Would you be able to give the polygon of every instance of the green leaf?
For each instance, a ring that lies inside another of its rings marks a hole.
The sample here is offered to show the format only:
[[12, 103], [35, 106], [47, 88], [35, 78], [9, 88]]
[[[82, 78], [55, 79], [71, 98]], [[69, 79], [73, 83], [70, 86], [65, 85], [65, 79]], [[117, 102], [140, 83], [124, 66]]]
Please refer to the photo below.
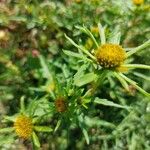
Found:
[[95, 57], [96, 56], [94, 56], [89, 52], [82, 46], [80, 46], [77, 44], [70, 38], [66, 35], [64, 36], [69, 40], [67, 41], [71, 41], [69, 42], [76, 47], [76, 48], [80, 50], [92, 59], [92, 60], [97, 61]]
[[89, 144], [89, 138], [87, 130], [85, 128], [85, 124], [84, 119], [82, 115], [78, 116], [79, 125], [85, 138], [87, 144]]
[[[1, 149], [4, 145], [8, 145], [7, 146], [14, 143], [15, 139], [15, 135], [13, 134], [9, 135], [11, 134], [9, 134], [5, 136], [3, 135], [0, 136], [0, 145]], [[2, 146], [2, 147], [1, 148], [1, 146]]]
[[76, 28], [80, 30], [90, 36], [93, 41], [98, 49], [99, 45], [96, 40], [92, 33], [90, 32], [91, 31], [84, 26], [82, 27], [79, 26], [76, 26]]
[[11, 16], [9, 19], [13, 21], [16, 21], [19, 22], [17, 21], [22, 22], [26, 22], [27, 20], [28, 19], [24, 16]]
[[100, 120], [98, 117], [92, 118], [86, 116], [85, 119], [84, 118], [86, 124], [90, 127], [96, 126], [95, 125], [99, 127], [102, 126], [109, 128], [116, 128], [116, 126], [112, 123], [108, 122], [104, 120]]
[[84, 71], [86, 70], [87, 66], [87, 64], [83, 64], [78, 70], [76, 74], [74, 76], [74, 80], [78, 79], [79, 78], [84, 75]]
[[46, 61], [42, 55], [39, 55], [39, 57], [40, 63], [43, 69], [43, 76], [47, 78], [52, 80], [52, 77], [47, 64]]
[[134, 54], [140, 51], [141, 50], [142, 50], [150, 46], [150, 39], [143, 44], [133, 49], [132, 47], [132, 50], [128, 51], [127, 53], [127, 57], [129, 57]]
[[123, 106], [115, 103], [106, 99], [101, 99], [97, 97], [96, 97], [94, 101], [95, 103], [100, 104], [106, 106], [118, 107], [119, 108], [129, 109], [131, 107], [125, 106]]
[[60, 119], [57, 123], [55, 128], [54, 131], [55, 133], [57, 131], [61, 123], [61, 121]]
[[76, 86], [80, 86], [79, 87], [94, 81], [97, 79], [97, 75], [93, 73], [88, 73], [78, 78], [74, 78], [74, 83]]
[[121, 73], [119, 73], [121, 77], [125, 79], [126, 81], [132, 85], [138, 90], [140, 91], [138, 92], [140, 92], [146, 96], [150, 98], [150, 93], [146, 92], [145, 90], [138, 86], [136, 82], [130, 79]]
[[73, 52], [68, 50], [63, 50], [64, 53], [69, 56], [74, 57], [81, 59], [82, 59], [92, 62], [92, 61], [85, 56], [78, 53]]
[[82, 128], [82, 131], [84, 136], [86, 140], [86, 142], [89, 146], [89, 138], [87, 130], [84, 128]]
[[32, 137], [33, 142], [36, 147], [40, 148], [40, 143], [38, 138], [36, 134], [34, 133], [36, 132], [33, 132]]
[[150, 70], [150, 66], [149, 65], [137, 64], [124, 64], [126, 65], [121, 65], [125, 67], [126, 67], [130, 69], [130, 68], [133, 69], [139, 68], [142, 69], [146, 69]]
[[109, 41], [109, 43], [115, 44], [119, 44], [120, 43], [121, 33], [119, 31], [119, 27], [117, 26], [114, 30], [110, 36]]
[[9, 133], [15, 130], [14, 129], [13, 127], [9, 127], [7, 128], [0, 129], [0, 133]]
[[4, 116], [3, 122], [14, 122], [16, 118], [17, 114], [14, 116]]
[[145, 80], [150, 81], [150, 77], [138, 72], [133, 72], [134, 75], [138, 77], [143, 78]]
[[98, 25], [100, 33], [101, 44], [105, 44], [106, 43], [105, 30], [106, 27], [103, 27], [100, 22]]
[[25, 106], [24, 101], [25, 97], [23, 95], [20, 100], [20, 111], [21, 113], [25, 113]]
[[46, 126], [34, 126], [34, 129], [39, 132], [52, 132], [54, 130], [50, 127]]
[[126, 81], [127, 80], [123, 80], [125, 79], [123, 78], [116, 72], [114, 72], [115, 77], [119, 80], [123, 87], [128, 91], [129, 91], [129, 87]]
[[69, 56], [80, 58], [80, 59], [84, 57], [80, 56], [82, 55], [74, 52], [72, 52], [68, 50], [63, 50], [64, 53]]

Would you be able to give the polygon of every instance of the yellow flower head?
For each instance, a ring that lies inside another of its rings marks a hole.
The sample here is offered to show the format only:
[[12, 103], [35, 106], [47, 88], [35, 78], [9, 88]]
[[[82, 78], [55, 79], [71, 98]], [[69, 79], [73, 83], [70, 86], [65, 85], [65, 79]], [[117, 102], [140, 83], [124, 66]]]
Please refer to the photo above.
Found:
[[124, 73], [124, 72], [128, 72], [128, 68], [124, 66], [120, 66], [115, 68], [116, 71]]
[[45, 91], [49, 93], [55, 89], [55, 84], [53, 83], [51, 83], [47, 85], [45, 90], [47, 90]]
[[96, 51], [95, 57], [96, 55], [97, 60], [102, 67], [105, 68], [115, 68], [120, 66], [124, 61], [126, 57], [126, 54], [124, 50], [120, 45], [114, 44], [105, 44], [101, 46], [100, 46]]
[[91, 49], [93, 45], [93, 40], [92, 42], [91, 38], [88, 38], [85, 44], [85, 48], [90, 49]]
[[92, 27], [91, 30], [92, 33], [99, 33], [99, 28], [97, 27]]
[[58, 98], [57, 100], [56, 98], [55, 104], [56, 110], [61, 113], [66, 111], [67, 109], [67, 105], [66, 101], [62, 98]]
[[144, 0], [133, 0], [133, 2], [135, 5], [139, 5], [145, 2], [144, 1]]
[[80, 3], [82, 1], [80, 0], [75, 0], [76, 3]]
[[14, 123], [14, 127], [17, 135], [22, 138], [27, 139], [31, 137], [33, 129], [32, 119], [24, 115], [21, 115], [17, 117], [15, 122]]

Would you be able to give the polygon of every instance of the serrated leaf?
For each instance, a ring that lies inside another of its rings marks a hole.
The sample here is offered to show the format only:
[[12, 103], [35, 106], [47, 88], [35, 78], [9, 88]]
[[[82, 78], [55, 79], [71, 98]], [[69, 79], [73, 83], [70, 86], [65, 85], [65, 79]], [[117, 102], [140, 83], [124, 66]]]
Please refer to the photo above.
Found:
[[84, 55], [77, 53], [67, 50], [63, 50], [64, 53], [69, 56], [74, 57], [85, 60], [91, 62], [93, 62], [89, 59]]
[[43, 70], [43, 77], [45, 77], [52, 80], [52, 77], [47, 64], [46, 61], [42, 55], [39, 55], [39, 58], [41, 66]]
[[74, 80], [78, 79], [80, 76], [83, 76], [85, 69], [86, 71], [87, 65], [85, 64], [83, 65], [79, 68], [77, 72], [74, 76]]
[[77, 53], [67, 50], [63, 50], [63, 51], [66, 55], [78, 58], [82, 59], [80, 58], [82, 58], [81, 54]]
[[128, 109], [131, 108], [127, 106], [123, 106], [119, 104], [117, 104], [113, 102], [106, 99], [101, 99], [97, 97], [96, 97], [94, 101], [95, 103], [107, 106], [110, 106], [120, 108]]
[[88, 73], [84, 75], [79, 78], [75, 78], [74, 80], [74, 84], [77, 86], [82, 86], [91, 82], [95, 81], [97, 79], [97, 75], [93, 73]]

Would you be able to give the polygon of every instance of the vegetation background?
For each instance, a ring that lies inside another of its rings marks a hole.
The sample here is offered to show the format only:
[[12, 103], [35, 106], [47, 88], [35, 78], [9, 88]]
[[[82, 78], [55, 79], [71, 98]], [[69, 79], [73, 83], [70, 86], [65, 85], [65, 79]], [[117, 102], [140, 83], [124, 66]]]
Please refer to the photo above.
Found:
[[[84, 25], [91, 30], [91, 31], [98, 40], [99, 36], [97, 26], [99, 22], [107, 26], [106, 35], [109, 37], [113, 29], [119, 28], [122, 34], [121, 41], [123, 47], [135, 47], [150, 39], [150, 0], [141, 1], [138, 5], [135, 0], [27, 0], [0, 0], [0, 121], [1, 119], [0, 128], [9, 127], [13, 126], [8, 116], [12, 116], [20, 111], [20, 99], [24, 95], [26, 107], [31, 107], [31, 109], [36, 109], [36, 115], [39, 119], [38, 124], [49, 126], [56, 131], [48, 133], [37, 133], [40, 140], [41, 149], [46, 150], [82, 149], [97, 150], [103, 149], [126, 150], [150, 150], [150, 103], [149, 99], [141, 94], [132, 86], [130, 86], [130, 92], [125, 91], [118, 81], [113, 79], [110, 84], [106, 82], [97, 92], [94, 96], [108, 99], [113, 102], [133, 108], [131, 109], [124, 109], [110, 106], [106, 106], [93, 103], [85, 102], [86, 106], [82, 105], [73, 109], [79, 110], [79, 112], [70, 114], [67, 117], [56, 111], [52, 98], [55, 93], [56, 97], [65, 89], [66, 93], [71, 93], [73, 89], [76, 93], [77, 97], [81, 96], [89, 87], [85, 86], [80, 89], [73, 86], [69, 77], [72, 77], [81, 66], [77, 64], [77, 60], [69, 57], [64, 54], [62, 49], [69, 49], [73, 51], [76, 49], [65, 39], [64, 34], [79, 42], [89, 49], [94, 45], [90, 39], [74, 27], [78, 25]], [[5, 150], [18, 150], [35, 149], [30, 140], [17, 139], [14, 134], [6, 133], [0, 133], [0, 149]], [[139, 83], [140, 86], [148, 92], [150, 91], [150, 72], [146, 70], [135, 70], [130, 77]], [[150, 65], [150, 48], [134, 55], [133, 61], [143, 64]], [[57, 84], [52, 82], [50, 76], [57, 77]], [[73, 121], [67, 121], [70, 116]], [[56, 87], [60, 87], [58, 91], [55, 91]], [[76, 115], [80, 121], [75, 120]]]

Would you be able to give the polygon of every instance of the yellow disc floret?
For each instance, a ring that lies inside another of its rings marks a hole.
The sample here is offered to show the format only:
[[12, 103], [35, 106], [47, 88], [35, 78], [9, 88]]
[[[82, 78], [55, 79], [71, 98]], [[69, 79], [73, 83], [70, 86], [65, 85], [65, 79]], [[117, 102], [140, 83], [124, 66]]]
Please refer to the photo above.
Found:
[[21, 115], [17, 117], [15, 122], [14, 123], [14, 127], [17, 135], [22, 138], [27, 139], [31, 137], [33, 129], [32, 119], [24, 115]]
[[126, 55], [125, 51], [124, 50], [120, 45], [114, 44], [105, 44], [101, 46], [100, 46], [96, 51], [95, 55], [97, 59], [97, 60], [102, 67], [105, 68], [115, 68], [120, 66], [124, 61], [126, 57], [125, 55]]
[[144, 1], [144, 0], [133, 0], [133, 2], [135, 5], [139, 5], [145, 2]]

